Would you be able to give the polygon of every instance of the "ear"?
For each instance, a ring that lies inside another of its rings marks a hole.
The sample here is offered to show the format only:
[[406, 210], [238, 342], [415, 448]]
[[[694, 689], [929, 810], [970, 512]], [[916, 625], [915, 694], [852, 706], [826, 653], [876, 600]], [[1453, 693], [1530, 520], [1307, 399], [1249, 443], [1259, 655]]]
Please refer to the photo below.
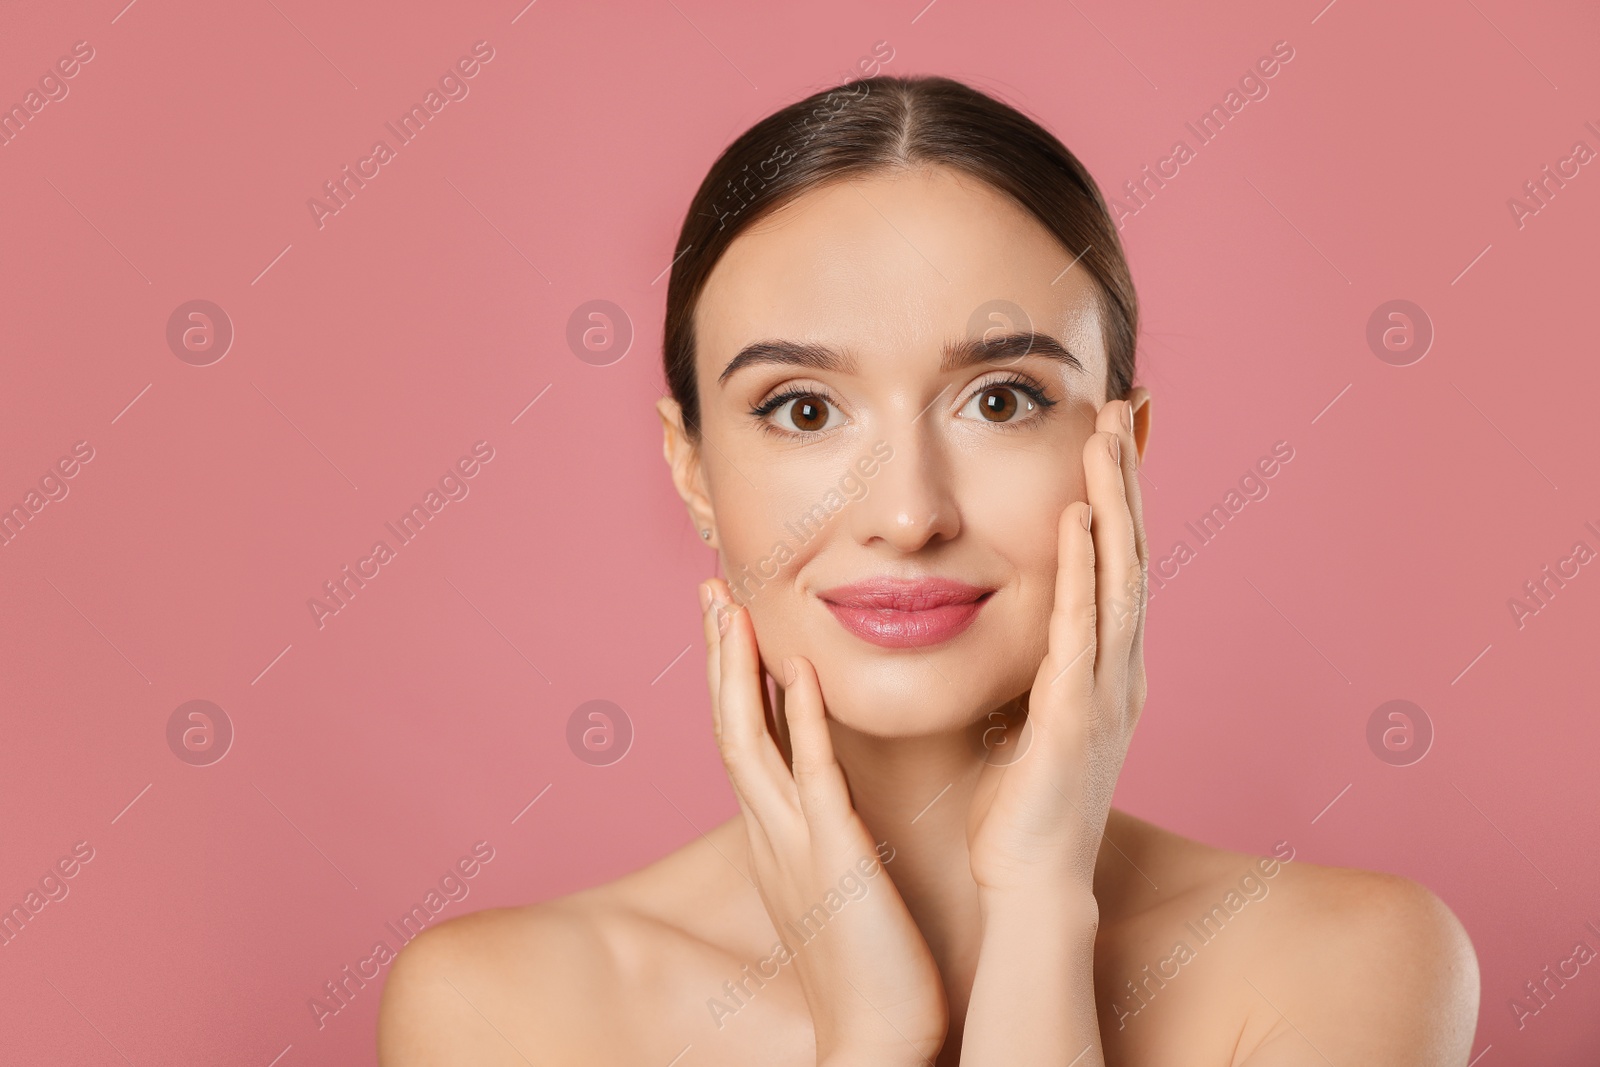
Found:
[[655, 404], [663, 426], [663, 453], [677, 491], [686, 505], [697, 536], [704, 530], [710, 529], [712, 535], [704, 543], [716, 548], [718, 541], [713, 509], [707, 492], [699, 447], [690, 440], [684, 428], [681, 407], [671, 396], [664, 396]]
[[1134, 410], [1134, 427], [1133, 434], [1137, 449], [1139, 467], [1144, 465], [1151, 426], [1152, 412], [1151, 391], [1143, 386], [1134, 386], [1126, 398]]

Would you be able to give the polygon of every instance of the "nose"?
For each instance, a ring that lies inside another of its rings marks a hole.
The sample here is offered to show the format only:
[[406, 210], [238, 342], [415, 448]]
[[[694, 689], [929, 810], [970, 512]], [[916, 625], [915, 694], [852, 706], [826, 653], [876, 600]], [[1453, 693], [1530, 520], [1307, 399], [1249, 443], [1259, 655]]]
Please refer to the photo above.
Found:
[[898, 425], [883, 436], [893, 450], [887, 459], [880, 460], [877, 476], [868, 480], [868, 492], [851, 513], [852, 535], [864, 546], [886, 545], [902, 553], [913, 553], [937, 541], [955, 538], [962, 524], [954, 487], [954, 470], [947, 451], [933, 431], [933, 417], [927, 416]]

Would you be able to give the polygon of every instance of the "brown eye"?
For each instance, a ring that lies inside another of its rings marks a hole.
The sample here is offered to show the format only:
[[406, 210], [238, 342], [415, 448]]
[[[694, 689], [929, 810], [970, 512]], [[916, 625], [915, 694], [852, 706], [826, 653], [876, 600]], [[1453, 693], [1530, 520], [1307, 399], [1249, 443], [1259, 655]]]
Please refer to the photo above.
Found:
[[979, 409], [986, 419], [993, 422], [1005, 422], [1011, 419], [1018, 409], [1018, 403], [1015, 391], [1006, 387], [998, 386], [984, 390], [977, 398]]
[[790, 400], [784, 407], [795, 430], [806, 432], [814, 432], [822, 430], [828, 423], [829, 409], [827, 401], [817, 394], [804, 394]]

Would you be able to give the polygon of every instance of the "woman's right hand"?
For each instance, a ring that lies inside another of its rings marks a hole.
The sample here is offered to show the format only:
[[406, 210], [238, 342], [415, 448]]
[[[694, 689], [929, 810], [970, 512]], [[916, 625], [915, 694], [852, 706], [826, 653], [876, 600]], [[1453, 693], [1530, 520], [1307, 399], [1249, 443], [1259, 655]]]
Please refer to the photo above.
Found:
[[710, 578], [700, 589], [708, 653], [707, 671], [718, 746], [745, 819], [755, 884], [801, 985], [812, 1018], [818, 1065], [931, 1063], [942, 1046], [948, 1026], [948, 1003], [933, 956], [893, 883], [881, 866], [878, 848], [852, 804], [842, 770], [834, 758], [820, 686], [811, 663], [800, 657], [785, 659], [781, 715], [786, 718], [793, 770], [787, 764], [767, 726], [764, 675], [750, 613], [732, 602], [726, 582]]

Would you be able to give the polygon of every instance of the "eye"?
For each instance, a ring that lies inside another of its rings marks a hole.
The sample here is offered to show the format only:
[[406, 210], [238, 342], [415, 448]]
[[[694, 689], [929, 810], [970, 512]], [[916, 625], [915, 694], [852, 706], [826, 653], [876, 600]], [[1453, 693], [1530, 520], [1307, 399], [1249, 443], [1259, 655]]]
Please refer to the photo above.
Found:
[[816, 391], [796, 388], [774, 395], [752, 410], [768, 426], [791, 435], [812, 434], [828, 428], [834, 409], [827, 397]]
[[1047, 398], [1041, 389], [1032, 383], [1018, 378], [990, 382], [979, 388], [963, 407], [960, 414], [967, 417], [980, 417], [989, 423], [1004, 424], [1024, 423], [1038, 417], [1056, 402]]

